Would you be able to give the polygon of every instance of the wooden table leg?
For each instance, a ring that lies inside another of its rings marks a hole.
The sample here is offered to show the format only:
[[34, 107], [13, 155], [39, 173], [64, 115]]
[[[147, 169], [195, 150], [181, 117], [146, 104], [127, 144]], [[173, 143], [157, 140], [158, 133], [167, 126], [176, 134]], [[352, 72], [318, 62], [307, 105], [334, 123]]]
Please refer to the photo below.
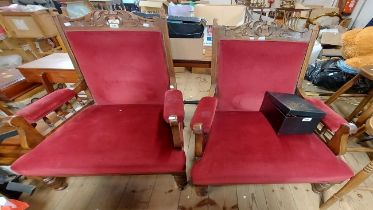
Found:
[[370, 101], [373, 97], [373, 89], [369, 91], [367, 96], [363, 99], [355, 109], [346, 119], [348, 121], [350, 121], [358, 114], [363, 110], [367, 103], [371, 102]]
[[365, 123], [367, 119], [371, 117], [373, 114], [373, 104], [371, 104], [370, 107], [369, 107], [364, 111], [362, 113], [358, 118], [355, 123], [356, 125], [356, 126], [360, 127], [361, 126]]
[[360, 75], [358, 74], [346, 83], [340, 88], [331, 96], [330, 97], [329, 99], [325, 101], [325, 104], [330, 105], [332, 103], [341, 95], [353, 86], [355, 82], [359, 79]]
[[11, 111], [6, 107], [7, 106], [2, 103], [4, 102], [0, 102], [0, 110], [6, 114], [6, 115], [11, 116], [13, 115], [12, 111]]
[[366, 180], [372, 173], [373, 171], [373, 161], [371, 161], [368, 165], [363, 168], [363, 170], [362, 170], [353, 177], [336, 193], [320, 206], [320, 210], [324, 210], [328, 208], [335, 203], [342, 197], [351, 191], [356, 187]]
[[53, 84], [49, 82], [49, 81], [45, 72], [44, 71], [41, 75], [41, 77], [42, 83], [48, 94], [49, 93], [50, 93], [54, 91]]

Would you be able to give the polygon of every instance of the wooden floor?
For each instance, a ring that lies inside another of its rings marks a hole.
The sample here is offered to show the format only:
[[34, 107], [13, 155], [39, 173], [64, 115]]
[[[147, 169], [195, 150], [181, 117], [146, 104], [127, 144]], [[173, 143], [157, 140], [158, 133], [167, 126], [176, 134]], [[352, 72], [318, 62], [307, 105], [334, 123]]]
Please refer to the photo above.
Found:
[[[32, 196], [22, 195], [21, 200], [28, 202], [31, 210], [110, 210], [133, 209], [152, 209], [166, 210], [170, 209], [191, 210], [222, 209], [227, 210], [232, 209], [285, 210], [317, 210], [321, 196], [312, 192], [310, 184], [248, 185], [216, 187], [210, 187], [208, 197], [198, 197], [191, 186], [180, 192], [174, 183], [173, 177], [169, 175], [148, 175], [146, 176], [123, 176], [101, 177], [76, 177], [68, 179], [69, 187], [62, 191], [53, 191], [38, 185], [37, 191]], [[348, 210], [368, 210], [373, 209], [373, 176], [363, 184], [332, 207], [331, 210], [343, 209]], [[210, 77], [207, 75], [186, 73], [177, 73], [178, 89], [182, 90], [186, 100], [196, 100], [207, 94], [210, 86]], [[366, 154], [358, 153], [350, 153], [343, 157], [355, 171], [360, 170], [369, 160]], [[190, 170], [193, 155], [194, 139], [190, 129], [185, 127], [185, 149], [188, 159], [187, 170]], [[186, 105], [186, 125], [189, 125], [190, 118], [196, 105]], [[336, 185], [325, 194], [326, 199], [342, 185]]]

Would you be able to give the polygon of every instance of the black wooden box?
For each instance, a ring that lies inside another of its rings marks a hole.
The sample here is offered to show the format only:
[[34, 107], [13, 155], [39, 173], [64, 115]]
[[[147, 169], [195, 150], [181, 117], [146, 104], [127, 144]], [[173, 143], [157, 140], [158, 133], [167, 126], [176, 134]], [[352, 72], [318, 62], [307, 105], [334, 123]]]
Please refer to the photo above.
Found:
[[302, 98], [296, 95], [283, 93], [266, 92], [260, 110], [265, 116], [272, 126], [275, 131], [279, 134], [303, 134], [312, 133], [315, 128], [320, 121], [326, 114], [312, 105]]

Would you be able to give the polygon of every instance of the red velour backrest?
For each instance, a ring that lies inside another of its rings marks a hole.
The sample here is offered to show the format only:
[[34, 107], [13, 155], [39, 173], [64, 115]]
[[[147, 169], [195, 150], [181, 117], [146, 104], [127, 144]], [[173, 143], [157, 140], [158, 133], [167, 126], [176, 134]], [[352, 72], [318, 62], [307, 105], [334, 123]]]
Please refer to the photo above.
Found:
[[169, 80], [162, 36], [161, 32], [155, 31], [67, 31], [66, 33], [69, 43], [94, 99], [96, 103], [100, 105], [117, 104], [163, 104], [164, 96], [165, 91], [169, 88]]
[[277, 41], [260, 41], [238, 40], [221, 40], [219, 46], [217, 79], [218, 91], [218, 110], [227, 111], [259, 111], [265, 92], [269, 91], [289, 93], [294, 93], [301, 67], [304, 60], [308, 45], [307, 43], [303, 42]]

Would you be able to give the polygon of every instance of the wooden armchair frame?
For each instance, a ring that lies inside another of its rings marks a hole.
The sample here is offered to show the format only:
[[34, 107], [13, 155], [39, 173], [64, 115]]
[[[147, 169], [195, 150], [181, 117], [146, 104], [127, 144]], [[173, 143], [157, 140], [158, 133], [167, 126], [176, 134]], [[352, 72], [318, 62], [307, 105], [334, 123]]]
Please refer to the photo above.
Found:
[[[92, 31], [109, 31], [113, 30], [118, 31], [122, 30], [141, 31], [160, 31], [163, 37], [163, 46], [165, 50], [165, 60], [167, 63], [167, 67], [170, 85], [170, 90], [176, 89], [176, 80], [173, 66], [168, 33], [166, 18], [146, 19], [125, 11], [93, 11], [93, 12], [79, 19], [70, 19], [64, 16], [59, 16], [55, 17], [57, 28], [66, 47], [66, 49], [79, 76], [80, 80], [76, 87], [76, 92], [85, 91], [90, 102], [89, 104], [80, 110], [80, 111], [84, 110], [94, 103], [94, 100], [85, 81], [82, 73], [66, 36], [65, 32], [77, 30]], [[183, 122], [180, 121], [176, 115], [170, 115], [168, 118], [168, 122], [171, 128], [173, 139], [174, 148], [182, 150], [183, 146]], [[58, 190], [61, 190], [67, 187], [66, 177], [32, 177], [32, 178], [43, 181], [46, 185]], [[181, 173], [173, 174], [176, 183], [179, 189], [183, 189], [187, 183], [187, 178], [185, 172]], [[34, 130], [29, 127], [25, 128], [29, 134], [34, 137], [32, 142], [40, 142], [43, 138], [34, 132]]]
[[[233, 30], [227, 29], [226, 27], [218, 26], [216, 21], [214, 21], [213, 32], [213, 36], [214, 38], [212, 47], [213, 51], [212, 59], [211, 82], [211, 88], [209, 96], [217, 96], [219, 93], [219, 87], [217, 87], [217, 83], [218, 61], [217, 62], [219, 44], [220, 40], [229, 37], [235, 39], [241, 39], [249, 36], [253, 37], [257, 37], [258, 35], [253, 28], [237, 28]], [[303, 34], [303, 38], [310, 41], [309, 43], [303, 64], [302, 65], [296, 88], [296, 93], [302, 97], [307, 99], [307, 96], [303, 90], [302, 85], [307, 68], [314, 43], [317, 38], [319, 27], [315, 26], [312, 30], [310, 30], [308, 35]], [[330, 149], [337, 155], [342, 154], [338, 148], [344, 148], [347, 144], [347, 140], [352, 132], [352, 126], [345, 124], [340, 126], [340, 127], [333, 137], [327, 144]], [[195, 136], [195, 156], [198, 160], [203, 154], [204, 148], [208, 137], [206, 133], [204, 133], [204, 125], [201, 123], [197, 123], [193, 125], [192, 129]], [[358, 184], [363, 177], [366, 177], [373, 172], [372, 168], [372, 163], [370, 163], [356, 176], [357, 178], [352, 179], [346, 187], [350, 189]], [[286, 33], [283, 28], [278, 31], [275, 30], [271, 32], [271, 30], [268, 26], [264, 26], [267, 28], [263, 28], [259, 31], [267, 30], [269, 32], [267, 39], [283, 39], [280, 33]], [[320, 193], [330, 188], [333, 184], [318, 183], [314, 183], [312, 187], [314, 191]], [[321, 209], [325, 209], [337, 200], [338, 196], [345, 192], [347, 189], [343, 189], [338, 195], [333, 197], [326, 203], [320, 206]], [[207, 191], [207, 186], [195, 186], [197, 195], [206, 195]]]

